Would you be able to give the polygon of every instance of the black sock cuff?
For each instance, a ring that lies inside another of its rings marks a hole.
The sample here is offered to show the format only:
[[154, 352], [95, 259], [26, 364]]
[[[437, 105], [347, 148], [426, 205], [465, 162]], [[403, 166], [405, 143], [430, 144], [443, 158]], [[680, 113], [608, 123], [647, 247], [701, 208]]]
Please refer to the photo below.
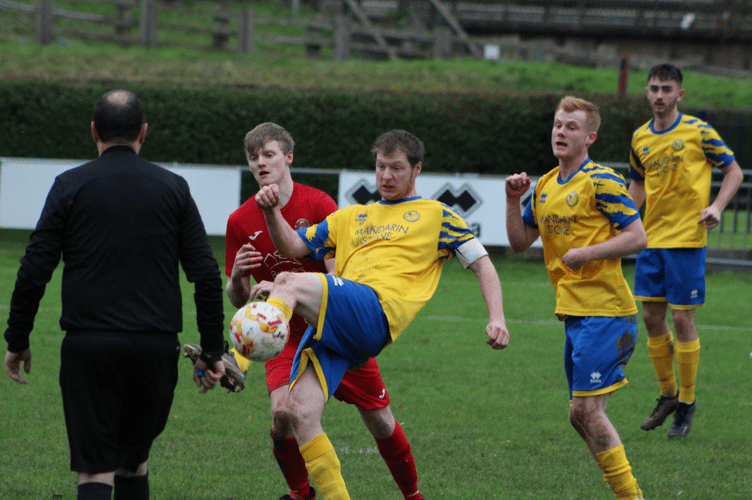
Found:
[[133, 500], [149, 500], [149, 475], [147, 471], [147, 474], [140, 476], [115, 476], [115, 493], [114, 500], [124, 499]]
[[108, 484], [96, 482], [89, 482], [87, 483], [82, 483], [78, 485], [77, 494], [77, 500], [95, 500], [110, 499], [112, 494], [113, 487]]

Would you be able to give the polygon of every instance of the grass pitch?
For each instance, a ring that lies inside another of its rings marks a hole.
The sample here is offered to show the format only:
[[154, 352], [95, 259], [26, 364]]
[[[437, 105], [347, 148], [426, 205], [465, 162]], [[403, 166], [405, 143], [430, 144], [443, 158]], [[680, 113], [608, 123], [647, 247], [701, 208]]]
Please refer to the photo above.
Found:
[[[588, 451], [567, 421], [568, 393], [562, 365], [563, 327], [553, 316], [554, 296], [542, 264], [499, 253], [493, 257], [501, 278], [511, 342], [505, 351], [494, 351], [485, 345], [485, 309], [474, 275], [454, 261], [447, 262], [438, 291], [401, 338], [377, 358], [395, 411], [413, 447], [422, 492], [431, 500], [487, 498], [506, 500], [613, 499]], [[752, 294], [752, 274], [725, 273], [708, 276], [707, 306], [696, 312], [702, 347], [697, 393], [698, 407], [690, 437], [677, 441], [667, 439], [668, 424], [648, 433], [638, 427], [653, 408], [658, 391], [645, 345], [645, 331], [641, 324], [637, 350], [625, 371], [630, 383], [611, 397], [608, 413], [625, 444], [630, 463], [647, 500], [739, 500], [752, 498], [752, 395], [750, 388], [752, 337], [748, 301]], [[152, 498], [163, 500], [248, 500], [277, 498], [287, 491], [271, 452], [269, 407], [261, 364], [251, 365], [245, 391], [227, 395], [220, 389], [201, 395], [190, 378], [191, 362], [181, 359], [180, 378], [169, 424], [154, 446], [150, 461]], [[17, 500], [76, 499], [76, 475], [70, 471], [58, 382], [60, 333], [58, 322], [60, 309], [58, 269], [41, 304], [32, 338], [33, 364], [28, 386], [20, 386], [4, 376], [0, 378], [0, 393], [4, 410], [0, 438], [5, 453], [0, 454], [0, 498]], [[397, 500], [401, 497], [370, 436], [353, 408], [334, 400], [326, 407], [323, 424], [339, 455], [351, 498], [359, 500]], [[18, 265], [28, 239], [28, 231], [1, 230], [0, 235], [0, 318], [4, 328]], [[185, 330], [180, 336], [181, 342], [198, 342], [191, 288], [185, 282], [184, 295]], [[220, 263], [224, 262], [222, 239], [212, 239]], [[226, 320], [235, 312], [227, 301]], [[625, 273], [631, 283], [632, 267], [625, 265]]]

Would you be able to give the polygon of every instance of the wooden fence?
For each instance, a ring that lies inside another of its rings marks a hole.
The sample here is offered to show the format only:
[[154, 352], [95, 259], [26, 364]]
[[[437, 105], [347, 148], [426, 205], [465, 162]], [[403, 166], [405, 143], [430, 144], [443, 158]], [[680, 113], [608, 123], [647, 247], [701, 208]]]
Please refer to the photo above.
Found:
[[[359, 18], [356, 11], [344, 9], [345, 13], [311, 16], [305, 19], [298, 17], [262, 16], [249, 7], [233, 11], [221, 5], [192, 8], [149, 0], [79, 0], [82, 4], [93, 3], [111, 5], [113, 13], [107, 14], [59, 9], [54, 7], [54, 0], [36, 0], [35, 5], [11, 0], [0, 0], [0, 11], [25, 12], [34, 23], [35, 40], [42, 44], [49, 44], [58, 37], [64, 36], [82, 39], [111, 41], [122, 46], [138, 45], [145, 48], [181, 45], [160, 39], [166, 34], [183, 33], [197, 39], [208, 40], [204, 48], [221, 51], [235, 50], [244, 54], [257, 53], [259, 44], [283, 44], [303, 47], [308, 56], [321, 57], [325, 48], [337, 60], [344, 60], [356, 54], [379, 58], [423, 58], [446, 59], [462, 53], [479, 57], [479, 50], [465, 37], [457, 36], [450, 24], [437, 26], [431, 30], [412, 29], [408, 31], [378, 27], [371, 24], [367, 17]], [[203, 21], [196, 25], [159, 21], [160, 14], [168, 12], [188, 14]], [[98, 29], [86, 29], [92, 23], [96, 24]], [[270, 29], [283, 34], [269, 34]]]

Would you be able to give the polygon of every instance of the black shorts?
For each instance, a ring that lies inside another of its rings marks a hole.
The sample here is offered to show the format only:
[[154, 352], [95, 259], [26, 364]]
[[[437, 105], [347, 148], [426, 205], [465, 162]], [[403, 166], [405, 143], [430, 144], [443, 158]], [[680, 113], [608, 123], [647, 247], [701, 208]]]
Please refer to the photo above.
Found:
[[63, 339], [61, 350], [60, 384], [62, 392], [63, 406], [71, 456], [71, 470], [89, 474], [109, 472], [123, 468], [133, 472], [141, 462], [146, 462], [153, 441], [163, 431], [168, 418], [177, 382], [180, 345], [177, 334], [92, 332], [69, 333]]

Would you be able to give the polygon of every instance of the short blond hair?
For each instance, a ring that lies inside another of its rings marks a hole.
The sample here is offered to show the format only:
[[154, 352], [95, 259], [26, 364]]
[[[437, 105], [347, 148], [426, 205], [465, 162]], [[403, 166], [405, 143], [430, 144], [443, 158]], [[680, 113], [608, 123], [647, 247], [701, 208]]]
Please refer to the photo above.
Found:
[[569, 113], [577, 111], [583, 111], [586, 115], [586, 124], [593, 132], [597, 132], [601, 123], [601, 119], [598, 106], [590, 102], [583, 99], [571, 96], [564, 96], [559, 102], [555, 111], [562, 110]]

